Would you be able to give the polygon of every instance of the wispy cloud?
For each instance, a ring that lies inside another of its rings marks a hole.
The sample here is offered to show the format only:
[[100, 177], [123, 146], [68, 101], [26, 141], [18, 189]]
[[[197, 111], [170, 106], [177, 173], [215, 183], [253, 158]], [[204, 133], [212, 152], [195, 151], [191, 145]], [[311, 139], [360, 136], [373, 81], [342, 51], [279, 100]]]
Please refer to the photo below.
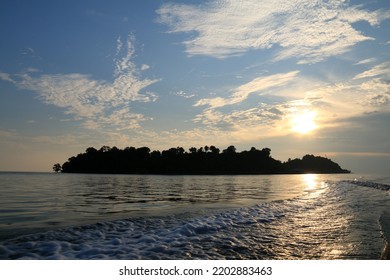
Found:
[[370, 78], [378, 76], [386, 76], [384, 77], [390, 78], [390, 61], [389, 61], [379, 64], [368, 70], [355, 76], [354, 79], [359, 79]]
[[145, 64], [144, 64], [141, 66], [141, 70], [144, 71], [148, 70], [150, 67], [149, 65]]
[[256, 0], [242, 1], [225, 0], [219, 1], [215, 0], [200, 5], [180, 4], [165, 4], [157, 10], [159, 21], [169, 27], [169, 31], [174, 33], [183, 32], [190, 34], [191, 39], [183, 42], [189, 55], [205, 55], [223, 58], [234, 55], [239, 55], [249, 50], [258, 49], [268, 49], [274, 47], [280, 48], [275, 57], [275, 61], [294, 57], [299, 59], [300, 63], [318, 62], [332, 56], [344, 53], [360, 42], [373, 39], [354, 28], [352, 24], [361, 21], [365, 21], [374, 26], [389, 16], [380, 11], [369, 11], [360, 6], [351, 6], [345, 1], [295, 0], [288, 1], [280, 0], [265, 0], [260, 2]]
[[20, 53], [22, 54], [20, 55], [27, 55], [31, 56], [35, 54], [35, 50], [34, 49], [30, 47], [25, 47], [27, 48], [22, 49]]
[[10, 74], [4, 72], [0, 72], [0, 79], [6, 81], [13, 83], [14, 82], [13, 79], [12, 79]]
[[123, 47], [123, 43], [121, 37], [122, 36], [118, 36], [117, 40], [116, 44], [117, 42], [116, 52], [116, 56], [118, 56], [120, 51], [121, 51]]
[[121, 130], [135, 128], [139, 127], [139, 122], [148, 119], [146, 116], [132, 112], [130, 108], [132, 102], [151, 102], [157, 99], [156, 95], [145, 90], [148, 86], [159, 81], [154, 79], [141, 79], [139, 70], [132, 60], [135, 52], [134, 47], [134, 36], [129, 36], [124, 44], [119, 37], [117, 41], [117, 57], [115, 60], [114, 78], [112, 82], [92, 79], [89, 75], [76, 73], [66, 74], [50, 74], [34, 76], [30, 73], [24, 73], [12, 76], [6, 73], [0, 73], [0, 78], [14, 83], [17, 87], [29, 90], [35, 91], [40, 99], [44, 102], [64, 109], [67, 114], [73, 115], [75, 119], [82, 121], [85, 127], [93, 129], [102, 128], [106, 128]]
[[260, 93], [268, 89], [284, 85], [292, 80], [297, 77], [298, 71], [292, 71], [290, 72], [281, 74], [277, 74], [266, 76], [262, 76], [255, 79], [247, 83], [242, 85], [235, 89], [232, 95], [226, 98], [219, 97], [211, 98], [207, 98], [199, 100], [194, 106], [202, 106], [206, 105], [210, 108], [217, 108], [235, 104], [239, 103], [247, 99], [251, 93]]
[[358, 100], [362, 105], [375, 108], [381, 108], [382, 111], [389, 111], [390, 99], [390, 62], [385, 62], [374, 66], [371, 68], [355, 76], [353, 80], [358, 85], [356, 91], [365, 93], [364, 97]]
[[376, 61], [376, 58], [367, 58], [369, 59], [365, 59], [360, 61], [355, 64], [355, 65], [359, 65], [368, 64], [372, 63]]
[[195, 94], [189, 93], [182, 90], [175, 92], [172, 94], [186, 99], [190, 99], [196, 96]]
[[194, 118], [194, 122], [200, 122], [206, 125], [210, 126], [214, 126], [222, 128], [227, 128], [231, 130], [251, 127], [254, 126], [261, 127], [269, 126], [273, 126], [274, 122], [281, 119], [283, 115], [282, 106], [281, 104], [273, 105], [263, 103], [259, 103], [253, 107], [245, 109], [238, 109], [227, 112], [223, 112], [215, 110], [209, 109], [206, 110]]

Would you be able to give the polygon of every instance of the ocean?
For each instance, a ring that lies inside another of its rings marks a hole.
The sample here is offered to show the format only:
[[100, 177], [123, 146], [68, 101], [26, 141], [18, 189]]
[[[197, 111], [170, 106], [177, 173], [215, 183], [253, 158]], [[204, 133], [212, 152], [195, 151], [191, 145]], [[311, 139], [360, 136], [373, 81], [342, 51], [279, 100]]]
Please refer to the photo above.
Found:
[[2, 172], [0, 178], [0, 259], [191, 259], [237, 259], [302, 260], [355, 259], [372, 260], [381, 259], [390, 236], [390, 178], [386, 176], [365, 176], [357, 174], [252, 175], [244, 176], [182, 176], [27, 173], [10, 173]]

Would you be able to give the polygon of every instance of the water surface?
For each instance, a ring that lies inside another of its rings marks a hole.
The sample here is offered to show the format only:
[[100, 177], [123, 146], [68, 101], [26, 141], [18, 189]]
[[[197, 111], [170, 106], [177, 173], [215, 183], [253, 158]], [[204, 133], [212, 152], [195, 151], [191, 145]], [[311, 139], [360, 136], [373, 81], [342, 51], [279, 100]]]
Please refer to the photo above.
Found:
[[389, 186], [387, 177], [368, 178], [352, 174], [326, 175], [216, 176], [93, 175], [89, 174], [56, 174], [2, 173], [0, 187], [1, 192], [0, 231], [0, 258], [7, 259], [158, 259], [379, 259], [390, 236], [389, 210], [390, 206]]

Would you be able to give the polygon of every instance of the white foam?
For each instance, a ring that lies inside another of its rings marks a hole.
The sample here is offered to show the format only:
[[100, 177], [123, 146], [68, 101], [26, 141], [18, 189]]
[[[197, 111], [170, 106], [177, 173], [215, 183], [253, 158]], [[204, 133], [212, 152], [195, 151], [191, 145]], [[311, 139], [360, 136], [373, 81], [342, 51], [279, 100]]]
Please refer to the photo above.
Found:
[[[144, 259], [173, 258], [224, 258], [224, 255], [213, 248], [212, 243], [217, 242], [223, 237], [225, 246], [239, 246], [247, 237], [233, 234], [238, 229], [256, 224], [270, 222], [283, 216], [276, 208], [265, 205], [226, 211], [207, 216], [185, 220], [173, 216], [160, 218], [138, 218], [108, 222], [101, 222], [93, 225], [63, 229], [24, 236], [3, 242], [0, 246], [0, 258], [5, 259], [118, 259], [135, 259], [140, 258]], [[203, 250], [202, 245], [209, 245], [211, 251]]]

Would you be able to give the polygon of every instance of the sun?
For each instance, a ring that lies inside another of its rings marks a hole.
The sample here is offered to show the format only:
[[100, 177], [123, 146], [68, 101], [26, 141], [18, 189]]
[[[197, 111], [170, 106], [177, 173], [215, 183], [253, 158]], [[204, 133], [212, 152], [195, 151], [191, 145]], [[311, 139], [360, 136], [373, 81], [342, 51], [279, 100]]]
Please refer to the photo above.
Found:
[[313, 111], [305, 111], [297, 114], [292, 117], [291, 121], [291, 125], [292, 131], [302, 134], [306, 134], [316, 129], [317, 127], [316, 123], [315, 122], [316, 113]]

